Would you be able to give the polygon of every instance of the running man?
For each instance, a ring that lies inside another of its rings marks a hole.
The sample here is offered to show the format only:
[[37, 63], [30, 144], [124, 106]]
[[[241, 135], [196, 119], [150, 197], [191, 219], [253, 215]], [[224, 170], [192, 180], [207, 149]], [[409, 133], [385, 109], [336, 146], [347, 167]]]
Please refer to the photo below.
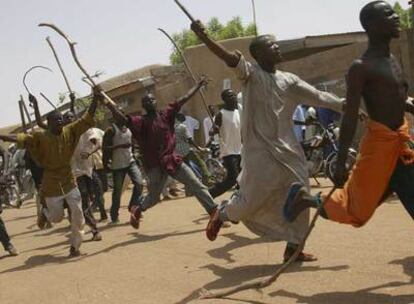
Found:
[[207, 83], [206, 79], [202, 78], [197, 85], [192, 88], [188, 93], [170, 104], [165, 110], [157, 111], [157, 101], [152, 93], [145, 95], [142, 99], [142, 105], [146, 112], [146, 115], [126, 116], [118, 109], [114, 106], [109, 104], [107, 106], [112, 112], [115, 118], [123, 122], [130, 129], [142, 152], [144, 163], [148, 178], [148, 193], [140, 204], [131, 208], [131, 212], [130, 223], [135, 229], [139, 229], [139, 223], [142, 213], [157, 204], [160, 200], [160, 195], [169, 176], [184, 184], [186, 188], [196, 197], [208, 214], [212, 214], [217, 207], [209, 193], [207, 187], [200, 182], [190, 168], [183, 162], [183, 158], [175, 151], [176, 140], [174, 127], [176, 116], [184, 105]]
[[[404, 118], [405, 111], [414, 113], [414, 106], [407, 101], [405, 82], [402, 70], [397, 60], [390, 52], [390, 44], [392, 39], [399, 37], [400, 27], [399, 16], [386, 1], [374, 1], [364, 6], [360, 13], [360, 21], [368, 35], [369, 41], [368, 49], [360, 58], [354, 61], [349, 70], [347, 78], [347, 104], [342, 123], [339, 145], [338, 161], [335, 176], [335, 184], [338, 188], [326, 202], [324, 196], [309, 196], [307, 189], [298, 183], [292, 184], [285, 205], [284, 213], [287, 220], [293, 222], [304, 211], [312, 207], [316, 208], [324, 202], [322, 216], [332, 221], [359, 227], [367, 223], [381, 203], [389, 191], [390, 181], [394, 180], [390, 188], [396, 192], [401, 200], [412, 205], [414, 197], [412, 184], [414, 173], [414, 153], [411, 147], [408, 125]], [[367, 127], [367, 132], [361, 143], [360, 154], [356, 163], [349, 176], [346, 166], [347, 152], [355, 134], [361, 97], [364, 99], [370, 120]]]
[[[253, 39], [250, 45], [250, 53], [257, 63], [251, 63], [239, 52], [231, 52], [209, 38], [204, 27], [199, 20], [191, 24], [192, 29], [199, 38], [212, 52], [232, 69], [242, 84], [243, 98], [243, 110], [241, 118], [241, 131], [243, 144], [242, 153], [242, 170], [239, 176], [239, 190], [235, 193], [227, 204], [223, 204], [211, 217], [206, 232], [208, 239], [212, 241], [216, 239], [220, 229], [225, 221], [242, 222], [254, 233], [261, 236], [265, 235], [277, 241], [284, 240], [288, 242], [284, 257], [287, 260], [295, 251], [309, 226], [309, 213], [303, 214], [298, 221], [292, 224], [283, 219], [283, 204], [286, 197], [286, 190], [293, 181], [300, 181], [309, 188], [308, 176], [304, 153], [294, 133], [293, 113], [299, 102], [305, 101], [309, 106], [325, 107], [341, 111], [342, 104], [340, 99], [328, 93], [319, 91], [293, 74], [277, 70], [276, 65], [282, 61], [281, 53], [274, 37], [270, 35], [264, 35]], [[297, 259], [303, 261], [312, 261], [316, 258], [303, 252]]]

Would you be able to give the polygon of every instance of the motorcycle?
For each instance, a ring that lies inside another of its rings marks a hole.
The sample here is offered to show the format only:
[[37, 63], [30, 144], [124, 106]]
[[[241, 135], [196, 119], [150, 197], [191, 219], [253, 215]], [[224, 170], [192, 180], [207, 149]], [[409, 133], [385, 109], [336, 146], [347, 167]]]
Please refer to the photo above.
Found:
[[[14, 208], [20, 208], [22, 204], [22, 200], [15, 180], [13, 175], [5, 174], [3, 169], [0, 169], [0, 205], [6, 206]], [[0, 156], [0, 168], [3, 168], [3, 156]]]
[[[201, 155], [203, 159], [206, 164], [207, 168], [211, 175], [212, 181], [215, 183], [219, 183], [223, 181], [226, 177], [227, 172], [219, 158], [220, 152], [220, 144], [213, 142], [208, 145], [206, 152]], [[200, 180], [202, 179], [201, 169], [194, 162], [190, 160], [189, 162], [189, 166]]]
[[[302, 141], [301, 144], [305, 154], [309, 176], [311, 177], [320, 185], [317, 177], [324, 176], [322, 177], [329, 178], [333, 183], [338, 156], [339, 149], [338, 145], [339, 133], [339, 127], [335, 126], [335, 124], [329, 124], [327, 128], [326, 128], [316, 120], [311, 118], [304, 122], [300, 121], [294, 121], [294, 125], [307, 126], [315, 126], [318, 130], [316, 134], [310, 138]], [[355, 149], [350, 148], [348, 152], [348, 156], [346, 164], [347, 168], [352, 168], [356, 161], [357, 153]]]

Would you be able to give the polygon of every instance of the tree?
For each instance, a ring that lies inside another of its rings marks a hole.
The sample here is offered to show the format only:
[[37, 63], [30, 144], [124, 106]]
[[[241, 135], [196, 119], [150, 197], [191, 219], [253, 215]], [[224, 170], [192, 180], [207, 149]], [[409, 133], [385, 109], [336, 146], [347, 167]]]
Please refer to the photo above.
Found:
[[412, 24], [412, 19], [411, 21], [412, 15], [412, 8], [405, 10], [402, 7], [399, 2], [396, 2], [393, 7], [394, 11], [398, 14], [400, 18], [400, 22], [402, 30], [405, 30], [411, 28]]
[[[253, 36], [256, 34], [256, 27], [254, 23], [251, 23], [246, 26], [243, 25], [241, 17], [236, 16], [224, 25], [219, 21], [217, 17], [213, 17], [207, 22], [206, 27], [207, 32], [213, 39], [217, 41], [240, 37]], [[183, 51], [187, 48], [193, 46], [201, 44], [201, 43], [197, 36], [190, 30], [186, 29], [179, 33], [174, 33], [172, 37], [179, 47]], [[174, 48], [170, 56], [170, 62], [175, 65], [181, 63], [182, 63], [182, 59], [177, 51]]]

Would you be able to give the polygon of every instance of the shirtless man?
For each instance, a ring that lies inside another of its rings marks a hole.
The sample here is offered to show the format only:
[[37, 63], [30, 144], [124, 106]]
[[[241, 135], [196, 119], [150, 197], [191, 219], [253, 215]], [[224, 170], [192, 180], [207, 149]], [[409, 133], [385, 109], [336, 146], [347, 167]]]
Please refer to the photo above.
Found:
[[[333, 221], [360, 227], [366, 223], [371, 217], [387, 192], [392, 174], [399, 160], [408, 168], [413, 168], [414, 152], [407, 146], [410, 139], [407, 124], [404, 119], [404, 112], [414, 113], [414, 106], [406, 101], [403, 73], [397, 60], [390, 52], [390, 43], [392, 39], [399, 37], [400, 27], [399, 17], [389, 4], [384, 1], [375, 1], [365, 5], [360, 14], [360, 20], [369, 37], [369, 45], [367, 50], [360, 59], [355, 60], [349, 70], [347, 78], [347, 104], [343, 119], [340, 136], [338, 161], [335, 177], [335, 184], [338, 188], [324, 204], [322, 212], [322, 216]], [[310, 196], [302, 185], [296, 183], [291, 186], [284, 210], [284, 215], [288, 221], [294, 221], [299, 214], [307, 208], [319, 206], [324, 199], [319, 196]], [[349, 177], [346, 166], [347, 152], [355, 134], [361, 97], [364, 99], [370, 119], [367, 132], [361, 144], [360, 156]], [[409, 189], [398, 187], [395, 191], [402, 198]]]

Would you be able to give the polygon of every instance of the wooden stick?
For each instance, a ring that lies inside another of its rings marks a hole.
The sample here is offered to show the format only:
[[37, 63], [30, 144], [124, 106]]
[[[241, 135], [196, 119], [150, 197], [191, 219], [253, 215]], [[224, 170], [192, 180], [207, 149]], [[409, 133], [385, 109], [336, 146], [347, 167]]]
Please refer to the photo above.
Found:
[[38, 65], [34, 66], [33, 66], [26, 71], [23, 77], [23, 84], [28, 94], [32, 94], [31, 93], [26, 83], [26, 79], [28, 75], [32, 70], [37, 69], [44, 69], [49, 71], [53, 73], [53, 71], [49, 68], [44, 66]]
[[[79, 60], [75, 48], [76, 42], [72, 42], [66, 34], [54, 24], [45, 23], [41, 23], [37, 26], [42, 27], [48, 27], [54, 30], [55, 31], [65, 39], [68, 44], [73, 58], [78, 67], [93, 86], [96, 87], [97, 85], [93, 79], [90, 75], [82, 65]], [[100, 93], [104, 98], [106, 101], [114, 105], [116, 105], [116, 103], [102, 90], [101, 89]]]
[[[305, 235], [295, 252], [273, 275], [267, 278], [263, 279], [259, 279], [254, 281], [241, 284], [235, 287], [216, 292], [203, 289], [200, 292], [200, 298], [203, 299], [222, 298], [233, 294], [242, 291], [250, 289], [261, 289], [265, 288], [269, 286], [276, 281], [279, 277], [297, 258], [303, 250], [306, 242], [309, 236], [313, 230], [316, 222], [321, 213], [323, 207], [323, 203], [317, 210]], [[329, 193], [324, 201], [325, 202], [329, 199], [336, 189], [334, 186]]]
[[255, 29], [255, 34], [256, 38], [258, 36], [257, 21], [256, 16], [256, 12], [255, 1], [254, 0], [250, 0], [252, 1], [253, 18]]
[[22, 95], [21, 98], [22, 103], [21, 101], [21, 103], [24, 111], [28, 119], [30, 127], [32, 132], [34, 131], [34, 124], [33, 124], [28, 110], [25, 103], [24, 102]]
[[22, 124], [23, 132], [23, 133], [27, 133], [27, 126], [25, 117], [25, 113], [24, 112], [22, 102], [23, 104], [23, 97], [24, 96], [20, 95], [20, 100], [18, 102], [20, 115]]
[[40, 94], [56, 111], [57, 108], [52, 102], [49, 98], [47, 98], [41, 91]]
[[184, 5], [181, 4], [179, 0], [175, 0], [175, 2], [188, 18], [193, 22], [196, 20], [194, 18], [184, 6]]
[[[173, 39], [172, 38], [166, 31], [161, 28], [157, 29], [162, 32], [171, 42], [172, 43], [182, 59], [187, 70], [194, 82], [194, 85], [198, 83], [197, 79], [190, 66], [184, 54]], [[213, 125], [214, 125], [214, 121], [208, 108], [207, 101], [206, 103], [206, 98], [203, 92], [203, 89], [200, 89], [199, 92], [206, 110], [209, 117]]]
[[52, 51], [53, 54], [55, 58], [60, 71], [63, 77], [69, 92], [69, 93], [73, 94], [74, 93], [70, 85], [67, 77], [64, 70], [56, 51], [53, 45], [49, 36], [46, 39], [47, 42]]

